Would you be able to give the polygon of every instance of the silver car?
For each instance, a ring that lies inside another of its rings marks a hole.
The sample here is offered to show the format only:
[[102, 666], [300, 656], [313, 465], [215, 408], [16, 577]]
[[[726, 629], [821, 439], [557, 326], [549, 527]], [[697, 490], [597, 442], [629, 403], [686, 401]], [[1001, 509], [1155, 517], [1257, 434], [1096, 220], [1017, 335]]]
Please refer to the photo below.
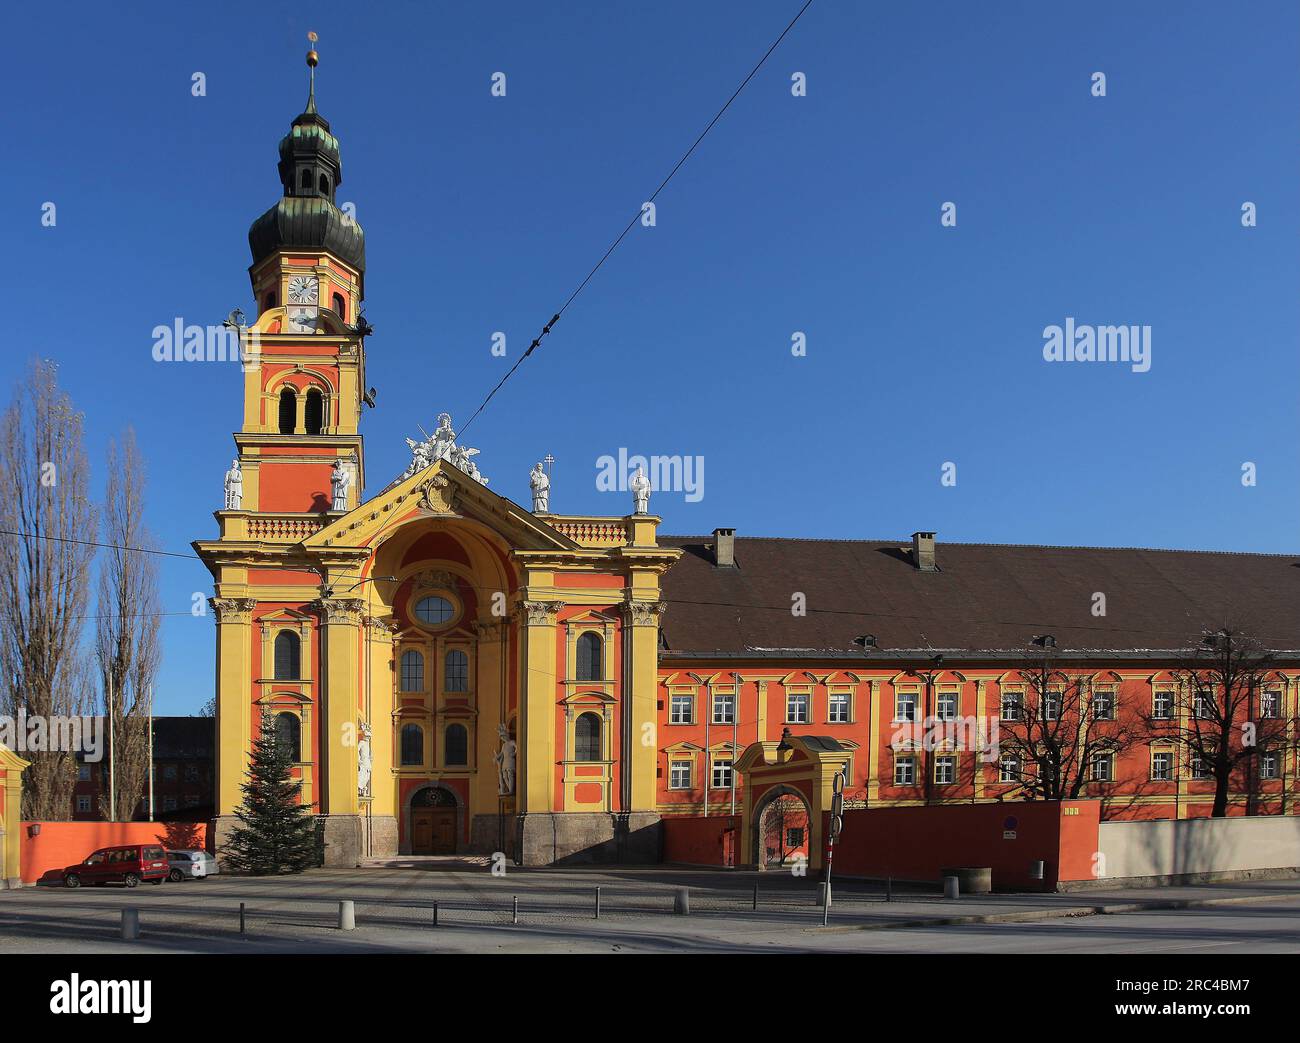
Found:
[[168, 879], [177, 883], [187, 878], [200, 879], [219, 873], [219, 864], [213, 855], [203, 850], [176, 850], [168, 852], [167, 856], [170, 867]]

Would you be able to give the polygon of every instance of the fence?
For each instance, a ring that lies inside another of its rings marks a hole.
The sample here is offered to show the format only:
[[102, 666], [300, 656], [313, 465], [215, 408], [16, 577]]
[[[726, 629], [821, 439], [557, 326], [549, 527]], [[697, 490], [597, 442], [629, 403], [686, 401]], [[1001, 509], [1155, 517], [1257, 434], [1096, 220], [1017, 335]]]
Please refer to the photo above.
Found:
[[1300, 867], [1300, 818], [1289, 816], [1242, 817], [1144, 821], [1113, 821], [1100, 824], [1098, 846], [1103, 881], [1144, 879], [1153, 882], [1192, 882], [1196, 879], [1238, 877], [1277, 871], [1293, 872]]

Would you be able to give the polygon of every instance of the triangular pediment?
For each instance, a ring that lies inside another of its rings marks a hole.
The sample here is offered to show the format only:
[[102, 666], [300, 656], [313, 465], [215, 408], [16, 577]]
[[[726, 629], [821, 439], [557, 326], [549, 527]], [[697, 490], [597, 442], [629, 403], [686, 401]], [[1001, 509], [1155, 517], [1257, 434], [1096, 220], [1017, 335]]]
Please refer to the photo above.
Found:
[[303, 549], [309, 551], [327, 551], [338, 548], [373, 547], [377, 539], [386, 538], [403, 523], [424, 518], [468, 518], [478, 521], [497, 532], [516, 549], [569, 551], [578, 549], [578, 544], [516, 503], [492, 491], [445, 460], [439, 460], [423, 470], [389, 487], [376, 496], [335, 519], [303, 542]]

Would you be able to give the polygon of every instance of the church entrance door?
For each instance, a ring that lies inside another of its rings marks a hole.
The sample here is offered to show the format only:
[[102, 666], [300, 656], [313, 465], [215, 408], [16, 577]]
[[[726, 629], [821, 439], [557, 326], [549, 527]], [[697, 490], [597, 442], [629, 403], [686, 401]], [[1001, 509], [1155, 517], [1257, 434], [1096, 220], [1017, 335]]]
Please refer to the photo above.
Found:
[[425, 807], [412, 809], [412, 854], [424, 855], [455, 854], [455, 837], [456, 813], [454, 808]]

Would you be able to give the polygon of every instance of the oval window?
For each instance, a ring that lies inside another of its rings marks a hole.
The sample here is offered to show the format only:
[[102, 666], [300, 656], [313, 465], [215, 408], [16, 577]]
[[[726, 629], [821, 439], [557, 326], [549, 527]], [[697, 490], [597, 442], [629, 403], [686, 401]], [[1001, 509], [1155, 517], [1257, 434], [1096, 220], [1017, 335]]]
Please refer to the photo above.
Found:
[[432, 595], [421, 598], [415, 605], [414, 614], [419, 621], [427, 625], [436, 626], [444, 624], [451, 620], [455, 614], [455, 608], [449, 600], [440, 596]]

